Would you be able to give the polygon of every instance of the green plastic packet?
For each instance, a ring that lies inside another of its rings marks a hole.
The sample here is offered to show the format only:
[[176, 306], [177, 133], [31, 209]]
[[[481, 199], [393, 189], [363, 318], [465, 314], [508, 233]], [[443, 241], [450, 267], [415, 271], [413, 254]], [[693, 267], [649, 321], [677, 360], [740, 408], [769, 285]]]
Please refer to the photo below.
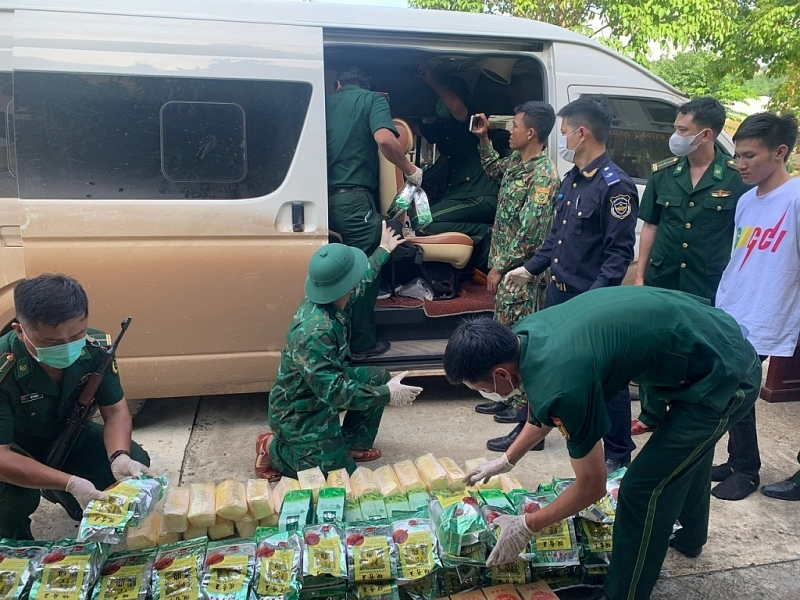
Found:
[[95, 542], [77, 544], [72, 539], [63, 539], [52, 544], [37, 567], [29, 598], [33, 600], [83, 600], [89, 596], [108, 554], [107, 545]]
[[344, 521], [346, 501], [346, 488], [326, 487], [320, 489], [315, 511], [315, 519], [316, 523], [341, 523]]
[[124, 539], [125, 531], [128, 526], [137, 526], [150, 514], [168, 486], [166, 477], [154, 477], [143, 475], [139, 477], [127, 478], [114, 484], [105, 491], [108, 496], [107, 500], [92, 500], [84, 510], [77, 538], [79, 544], [91, 541], [118, 545]]
[[347, 579], [348, 575], [344, 531], [339, 526], [332, 524], [306, 526], [304, 533], [304, 554], [302, 563], [304, 584], [310, 587], [333, 585], [340, 579]]
[[352, 600], [400, 600], [400, 598], [397, 584], [393, 582], [384, 582], [380, 583], [368, 583], [352, 584], [348, 590], [348, 597]]
[[201, 579], [200, 589], [203, 600], [247, 600], [251, 598], [250, 585], [253, 580], [256, 550], [256, 545], [254, 541], [241, 539], [208, 543]]
[[394, 521], [391, 526], [391, 532], [392, 538], [397, 545], [399, 562], [398, 580], [402, 582], [423, 579], [431, 575], [442, 566], [439, 557], [439, 545], [430, 519], [416, 517]]
[[438, 578], [435, 572], [416, 580], [410, 581], [403, 585], [398, 586], [401, 600], [433, 600], [440, 597], [438, 582]]
[[[573, 519], [569, 517], [542, 529], [534, 535], [528, 548], [522, 557], [537, 566], [559, 567], [576, 566], [580, 564], [580, 548], [578, 544]], [[516, 510], [519, 515], [535, 512], [546, 506], [556, 498], [554, 492], [542, 494], [520, 494], [514, 497], [517, 501]]]
[[448, 493], [434, 493], [430, 500], [430, 514], [442, 551], [441, 559], [444, 566], [454, 566], [458, 564], [472, 564], [481, 565], [485, 564], [486, 553], [487, 527], [476, 500], [464, 492], [455, 494]]
[[335, 584], [322, 587], [303, 587], [300, 594], [300, 600], [347, 600], [347, 594], [348, 590], [346, 581], [339, 580]]
[[129, 551], [114, 553], [109, 556], [101, 570], [99, 579], [92, 592], [91, 600], [145, 600], [149, 593], [153, 566], [155, 559], [155, 551], [151, 549], [145, 550]]
[[[498, 565], [486, 568], [484, 579], [488, 585], [501, 585], [505, 584], [524, 585], [530, 581], [529, 568], [528, 562], [520, 558], [515, 561], [502, 565]], [[513, 514], [513, 508], [509, 503], [507, 509], [492, 505], [484, 504], [481, 508], [481, 512], [489, 527], [490, 535], [490, 546], [496, 545], [501, 533], [499, 528], [495, 523], [495, 519], [500, 516]]]
[[582, 564], [586, 567], [596, 567], [600, 568], [609, 566], [613, 544], [613, 524], [605, 523], [599, 523], [585, 519], [580, 519], [581, 542], [584, 556]]
[[22, 541], [7, 539], [2, 539], [0, 543], [0, 600], [18, 600], [27, 595], [35, 573], [39, 567], [44, 556], [50, 546], [49, 542]]
[[297, 600], [301, 589], [303, 542], [298, 532], [279, 532], [277, 528], [259, 528], [256, 532], [256, 564], [253, 589], [258, 600]]
[[439, 582], [440, 594], [442, 597], [447, 596], [451, 596], [461, 592], [471, 590], [479, 587], [484, 584], [483, 574], [484, 569], [474, 565], [461, 565], [453, 568], [444, 568], [436, 573]]
[[165, 545], [159, 549], [153, 566], [152, 589], [152, 600], [197, 600], [201, 599], [200, 586], [200, 577], [205, 559], [207, 539], [202, 537]]
[[553, 591], [559, 591], [581, 586], [583, 585], [583, 574], [581, 566], [559, 567], [538, 567], [534, 565], [532, 569], [532, 582], [541, 581], [545, 581]]
[[349, 581], [355, 583], [372, 583], [393, 580], [397, 578], [398, 551], [389, 525], [358, 524], [347, 527], [345, 533], [348, 573]]

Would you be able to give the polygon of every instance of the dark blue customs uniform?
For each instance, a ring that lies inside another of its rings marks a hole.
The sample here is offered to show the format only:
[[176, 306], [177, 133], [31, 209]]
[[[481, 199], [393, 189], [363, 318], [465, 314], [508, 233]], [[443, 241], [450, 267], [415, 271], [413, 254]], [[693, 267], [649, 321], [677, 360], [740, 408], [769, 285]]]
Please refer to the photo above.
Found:
[[[629, 176], [613, 163], [608, 153], [604, 152], [582, 170], [575, 166], [565, 175], [560, 188], [552, 230], [540, 249], [524, 266], [526, 270], [535, 275], [551, 268], [551, 280], [546, 291], [545, 308], [563, 303], [579, 294], [593, 289], [620, 285], [634, 256], [635, 234], [639, 200], [637, 188]], [[612, 426], [604, 441], [606, 460], [627, 465], [634, 447], [630, 430], [630, 399], [627, 386], [606, 406]]]

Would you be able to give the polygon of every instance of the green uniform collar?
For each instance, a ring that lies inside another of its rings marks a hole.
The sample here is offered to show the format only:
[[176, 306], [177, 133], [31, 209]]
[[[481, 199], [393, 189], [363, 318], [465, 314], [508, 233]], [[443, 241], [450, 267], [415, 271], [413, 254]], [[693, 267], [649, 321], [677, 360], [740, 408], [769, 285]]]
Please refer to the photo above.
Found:
[[726, 164], [730, 158], [718, 148], [716, 148], [714, 159], [702, 176], [695, 187], [693, 189], [691, 184], [690, 167], [687, 157], [681, 157], [673, 170], [673, 178], [685, 177], [681, 181], [681, 187], [689, 194], [713, 185], [715, 181], [718, 182], [724, 180]]

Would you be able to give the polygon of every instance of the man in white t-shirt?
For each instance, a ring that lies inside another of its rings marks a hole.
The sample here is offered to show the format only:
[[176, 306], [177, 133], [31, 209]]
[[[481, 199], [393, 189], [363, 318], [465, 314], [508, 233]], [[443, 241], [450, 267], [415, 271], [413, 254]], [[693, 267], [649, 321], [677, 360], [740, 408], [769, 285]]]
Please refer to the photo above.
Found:
[[[716, 306], [735, 317], [763, 361], [768, 356], [793, 356], [800, 333], [800, 180], [787, 173], [786, 164], [798, 137], [798, 124], [794, 115], [763, 112], [746, 118], [733, 137], [737, 167], [745, 183], [758, 186], [741, 195], [736, 211], [733, 255], [723, 274], [717, 293]], [[714, 497], [726, 500], [740, 500], [758, 488], [760, 463], [754, 407], [749, 414], [729, 431], [728, 462], [713, 467], [712, 480], [721, 482], [711, 490]], [[762, 487], [764, 495], [789, 500], [800, 500], [800, 472], [793, 479]]]

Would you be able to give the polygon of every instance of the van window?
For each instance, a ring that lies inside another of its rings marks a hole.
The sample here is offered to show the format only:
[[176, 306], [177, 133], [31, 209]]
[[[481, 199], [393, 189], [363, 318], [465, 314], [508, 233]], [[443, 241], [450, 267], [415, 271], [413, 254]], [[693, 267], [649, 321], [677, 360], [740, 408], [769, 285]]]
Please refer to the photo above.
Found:
[[14, 175], [14, 149], [13, 108], [13, 86], [11, 73], [0, 73], [0, 120], [0, 160], [0, 197], [9, 198], [17, 197], [18, 192], [16, 179]]
[[104, 198], [227, 199], [261, 197], [280, 187], [292, 162], [310, 101], [311, 84], [299, 82], [238, 80], [28, 72], [14, 73], [14, 92], [19, 188], [21, 198], [64, 199]]
[[666, 102], [651, 99], [637, 98], [606, 97], [614, 113], [614, 118], [610, 137], [607, 144], [608, 151], [613, 161], [633, 179], [645, 180], [650, 176], [652, 164], [671, 156], [668, 141], [674, 130], [673, 125], [677, 107]]

